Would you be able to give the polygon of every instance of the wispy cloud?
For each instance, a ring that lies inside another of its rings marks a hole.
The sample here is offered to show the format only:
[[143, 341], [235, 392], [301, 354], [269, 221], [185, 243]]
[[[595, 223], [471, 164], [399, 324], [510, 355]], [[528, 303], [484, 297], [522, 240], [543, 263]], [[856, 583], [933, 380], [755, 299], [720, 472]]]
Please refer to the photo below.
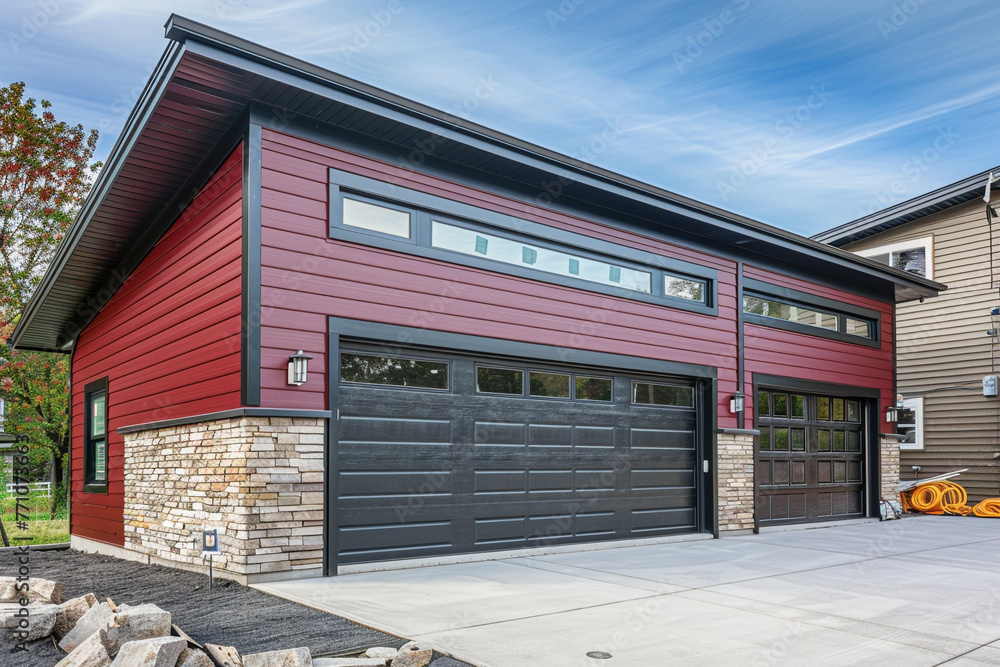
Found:
[[[841, 223], [880, 201], [880, 191], [901, 178], [911, 196], [996, 164], [1000, 133], [995, 120], [1000, 109], [994, 30], [1000, 7], [971, 0], [920, 3], [901, 21], [893, 18], [893, 4], [858, 0], [804, 5], [790, 0], [639, 0], [625, 4], [519, 0], [490, 4], [420, 0], [372, 0], [338, 4], [326, 1], [200, 0], [92, 0], [67, 3], [16, 51], [0, 39], [0, 74], [7, 80], [26, 80], [31, 94], [52, 98], [60, 117], [107, 129], [100, 150], [109, 150], [133, 96], [166, 45], [161, 27], [172, 11], [445, 110], [463, 108], [470, 119], [568, 154], [576, 153], [613, 119], [620, 129], [613, 144], [592, 159], [609, 169], [806, 234]], [[36, 0], [8, 0], [0, 20], [0, 35], [19, 35], [39, 6]], [[951, 128], [958, 138], [915, 178], [902, 177], [908, 161], [930, 149], [942, 128]], [[718, 184], [766, 146], [769, 150], [744, 187], [723, 197]], [[467, 103], [481, 77], [490, 77], [499, 85], [488, 99]], [[829, 101], [805, 114], [801, 110], [816, 85], [831, 91]], [[793, 118], [793, 133], [781, 121]]]

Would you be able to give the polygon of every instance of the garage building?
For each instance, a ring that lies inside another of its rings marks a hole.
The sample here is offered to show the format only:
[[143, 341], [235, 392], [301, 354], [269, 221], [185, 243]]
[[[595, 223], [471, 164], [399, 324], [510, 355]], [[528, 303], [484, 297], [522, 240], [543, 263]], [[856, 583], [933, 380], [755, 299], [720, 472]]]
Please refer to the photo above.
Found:
[[[86, 203], [12, 337], [16, 347], [72, 354], [72, 546], [181, 567], [202, 567], [200, 536], [204, 525], [221, 529], [223, 573], [247, 582], [338, 573], [385, 563], [619, 540], [749, 531], [763, 526], [878, 516], [878, 502], [898, 479], [898, 449], [886, 416], [894, 402], [893, 325], [895, 303], [935, 296], [941, 285], [564, 156], [176, 16], [167, 23], [169, 44]], [[614, 139], [614, 128], [596, 129], [593, 150]]]

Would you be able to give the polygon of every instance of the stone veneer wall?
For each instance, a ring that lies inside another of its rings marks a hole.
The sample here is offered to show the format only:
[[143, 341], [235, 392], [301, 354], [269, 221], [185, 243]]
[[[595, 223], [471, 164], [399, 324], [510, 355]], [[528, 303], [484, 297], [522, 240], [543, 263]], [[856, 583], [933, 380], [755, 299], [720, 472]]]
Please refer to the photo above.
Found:
[[754, 476], [754, 435], [742, 433], [719, 433], [717, 437], [719, 528], [721, 532], [739, 530], [752, 529], [754, 524], [755, 483]]
[[881, 483], [880, 487], [881, 497], [887, 500], [899, 500], [898, 485], [900, 481], [900, 441], [896, 438], [881, 437], [880, 441], [881, 451], [880, 450]]
[[214, 557], [214, 565], [222, 574], [245, 582], [323, 567], [323, 515], [324, 419], [240, 417], [143, 431], [125, 435], [125, 549], [154, 558], [203, 568], [205, 562], [201, 553], [201, 532], [203, 523], [220, 528], [221, 556]]

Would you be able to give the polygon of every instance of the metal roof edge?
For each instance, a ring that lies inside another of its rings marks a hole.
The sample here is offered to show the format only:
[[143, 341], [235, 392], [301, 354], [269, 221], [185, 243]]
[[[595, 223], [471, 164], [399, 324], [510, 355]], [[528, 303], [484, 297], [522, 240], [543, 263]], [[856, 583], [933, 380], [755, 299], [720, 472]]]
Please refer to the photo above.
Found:
[[[168, 45], [126, 121], [123, 131], [116, 141], [73, 223], [58, 248], [52, 261], [43, 276], [40, 283], [24, 308], [21, 318], [7, 341], [14, 348], [31, 323], [41, 303], [46, 299], [84, 233], [90, 220], [103, 201], [128, 156], [139, 132], [148, 118], [178, 63], [183, 52], [182, 44], [173, 43]], [[47, 351], [60, 352], [67, 351], [55, 348]]]
[[192, 40], [260, 62], [267, 66], [308, 78], [395, 109], [475, 136], [545, 161], [555, 167], [577, 172], [604, 182], [681, 206], [691, 211], [798, 246], [808, 254], [819, 253], [836, 262], [847, 262], [870, 273], [874, 269], [895, 284], [915, 287], [918, 293], [930, 296], [946, 289], [944, 285], [870, 261], [832, 246], [684, 196], [550, 150], [359, 81], [176, 14], [172, 14], [165, 25], [165, 33], [168, 38], [181, 43]]
[[829, 244], [847, 244], [910, 222], [914, 218], [902, 219], [908, 216], [918, 216], [928, 208], [952, 199], [961, 199], [953, 205], [958, 205], [974, 199], [976, 195], [984, 192], [985, 180], [990, 173], [1000, 172], [1000, 166], [997, 166], [892, 206], [811, 236], [813, 240]]

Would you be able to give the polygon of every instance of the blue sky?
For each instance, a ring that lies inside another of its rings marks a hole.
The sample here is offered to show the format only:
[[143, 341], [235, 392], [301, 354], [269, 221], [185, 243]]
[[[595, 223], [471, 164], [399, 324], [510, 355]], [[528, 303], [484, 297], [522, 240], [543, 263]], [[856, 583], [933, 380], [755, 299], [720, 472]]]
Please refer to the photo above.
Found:
[[105, 157], [166, 43], [162, 26], [171, 11], [546, 147], [641, 180], [807, 236], [1000, 164], [1000, 3], [983, 0], [842, 0], [830, 3], [777, 0], [650, 1], [574, 0], [475, 2], [420, 0], [199, 0], [5, 0], [0, 23], [0, 83], [25, 80], [30, 95], [51, 100], [58, 118], [103, 130], [98, 157]]

